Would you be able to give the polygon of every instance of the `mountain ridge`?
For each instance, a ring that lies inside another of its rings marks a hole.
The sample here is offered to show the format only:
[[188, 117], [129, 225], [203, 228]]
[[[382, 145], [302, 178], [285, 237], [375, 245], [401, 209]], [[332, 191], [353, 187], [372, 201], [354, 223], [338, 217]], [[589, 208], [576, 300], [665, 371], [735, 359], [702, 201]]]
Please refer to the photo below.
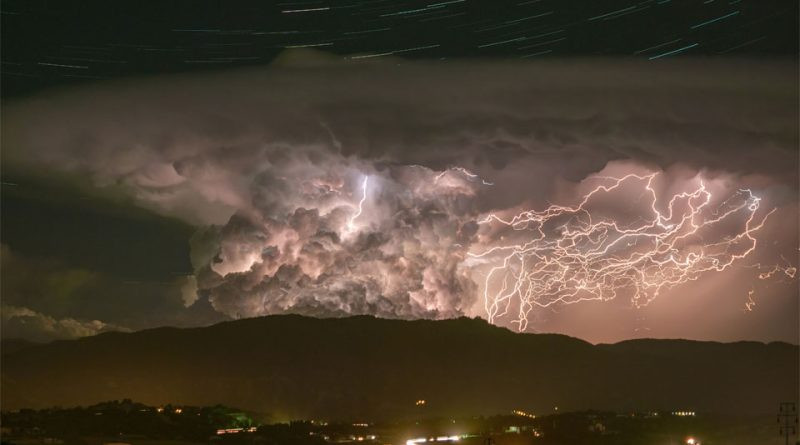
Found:
[[95, 336], [28, 346], [2, 356], [2, 409], [82, 405], [104, 400], [131, 398], [147, 403], [226, 404], [271, 414], [277, 419], [343, 416], [347, 418], [375, 418], [420, 415], [415, 400], [428, 399], [425, 410], [429, 415], [468, 415], [497, 413], [519, 408], [545, 413], [557, 406], [566, 409], [661, 410], [684, 409], [713, 412], [771, 413], [779, 400], [797, 395], [798, 347], [787, 343], [734, 342], [726, 343], [685, 340], [641, 339], [594, 345], [583, 340], [559, 334], [520, 334], [478, 319], [461, 318], [445, 320], [393, 320], [364, 316], [322, 319], [293, 315], [277, 315], [231, 321], [200, 328], [161, 327], [130, 333], [108, 332]]

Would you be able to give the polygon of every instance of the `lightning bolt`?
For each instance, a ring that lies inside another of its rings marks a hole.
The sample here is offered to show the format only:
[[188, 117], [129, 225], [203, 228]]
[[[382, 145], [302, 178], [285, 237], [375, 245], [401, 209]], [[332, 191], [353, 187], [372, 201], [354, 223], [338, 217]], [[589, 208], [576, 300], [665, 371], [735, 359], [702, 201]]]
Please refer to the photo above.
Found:
[[438, 183], [440, 179], [451, 171], [459, 173], [463, 175], [471, 181], [480, 180], [483, 185], [491, 186], [495, 184], [485, 180], [479, 177], [478, 175], [463, 167], [455, 166], [447, 169], [438, 174], [434, 179], [434, 183]]
[[350, 218], [347, 223], [346, 230], [347, 233], [353, 233], [356, 229], [355, 224], [355, 220], [362, 214], [363, 210], [363, 205], [365, 201], [367, 196], [367, 192], [368, 182], [369, 176], [365, 176], [362, 185], [362, 196], [360, 200], [357, 205], [357, 210]]
[[[696, 279], [705, 272], [724, 270], [753, 251], [757, 243], [754, 233], [761, 229], [773, 210], [756, 219], [761, 199], [745, 188], [740, 190], [717, 207], [711, 208], [712, 194], [701, 181], [696, 189], [672, 195], [664, 212], [659, 210], [659, 200], [653, 186], [656, 173], [647, 175], [630, 174], [620, 178], [599, 177], [603, 184], [588, 192], [576, 206], [552, 205], [541, 211], [528, 210], [506, 219], [491, 213], [478, 223], [513, 230], [512, 238], [519, 243], [493, 247], [482, 252], [468, 254], [474, 258], [484, 258], [494, 265], [488, 270], [483, 287], [485, 311], [490, 322], [507, 315], [513, 301], [519, 302], [519, 311], [514, 322], [522, 332], [527, 329], [528, 315], [533, 308], [595, 300], [605, 301], [614, 299], [623, 291], [632, 293], [632, 303], [637, 307], [645, 306], [665, 290]], [[593, 214], [590, 202], [630, 184], [643, 187], [641, 196], [646, 198], [647, 210], [633, 223], [624, 224], [614, 219]], [[724, 230], [739, 221], [737, 215], [744, 217], [744, 227], [739, 226], [738, 232], [717, 242], [707, 242], [704, 238], [704, 229], [725, 224]], [[783, 271], [794, 276], [794, 268]]]
[[792, 266], [788, 266], [774, 265], [771, 269], [766, 272], [763, 272], [758, 275], [759, 280], [766, 280], [771, 278], [778, 273], [782, 273], [786, 276], [790, 278], [794, 278], [797, 272], [797, 268]]
[[754, 306], [755, 307], [756, 306], [756, 302], [753, 298], [755, 291], [756, 290], [751, 289], [748, 293], [747, 301], [745, 303], [745, 311], [748, 312], [752, 312]]

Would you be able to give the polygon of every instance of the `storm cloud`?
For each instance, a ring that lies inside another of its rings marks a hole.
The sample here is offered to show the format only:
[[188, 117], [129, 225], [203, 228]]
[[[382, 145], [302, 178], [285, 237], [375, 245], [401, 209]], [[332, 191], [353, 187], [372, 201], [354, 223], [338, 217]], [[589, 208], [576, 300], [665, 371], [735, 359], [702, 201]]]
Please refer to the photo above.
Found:
[[[116, 81], [75, 90], [51, 91], [3, 105], [3, 162], [17, 171], [45, 170], [90, 177], [97, 188], [112, 187], [151, 211], [184, 220], [198, 229], [191, 241], [193, 274], [176, 298], [188, 306], [204, 301], [229, 318], [291, 312], [322, 316], [361, 314], [405, 318], [443, 318], [461, 315], [483, 315], [479, 278], [465, 261], [468, 252], [484, 250], [502, 242], [503, 233], [479, 228], [477, 222], [491, 212], [510, 214], [553, 202], [573, 204], [591, 175], [632, 171], [659, 172], [674, 189], [699, 177], [719, 181], [721, 191], [752, 187], [783, 218], [779, 224], [788, 231], [770, 230], [758, 258], [796, 265], [798, 132], [796, 67], [791, 63], [718, 60], [650, 63], [640, 61], [452, 62], [412, 62], [386, 59], [378, 63], [344, 63], [307, 52], [290, 52], [269, 68], [148, 80]], [[715, 292], [728, 292], [723, 282]], [[770, 292], [786, 293], [786, 286]]]

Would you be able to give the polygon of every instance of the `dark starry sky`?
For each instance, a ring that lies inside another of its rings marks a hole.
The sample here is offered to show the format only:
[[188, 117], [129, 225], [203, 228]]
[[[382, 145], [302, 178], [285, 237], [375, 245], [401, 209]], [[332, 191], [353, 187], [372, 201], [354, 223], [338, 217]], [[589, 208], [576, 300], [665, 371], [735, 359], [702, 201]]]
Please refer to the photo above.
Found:
[[3, 0], [2, 5], [2, 92], [7, 97], [65, 83], [147, 74], [216, 69], [268, 63], [285, 48], [310, 47], [355, 60], [391, 55], [417, 59], [562, 57], [569, 56], [622, 56], [652, 59], [682, 55], [795, 56], [798, 52], [798, 2], [783, 0], [650, 0], [642, 1], [616, 0], [596, 1], [574, 0], [444, 0], [414, 1], [370, 0], [257, 2], [253, 1], [94, 1]]

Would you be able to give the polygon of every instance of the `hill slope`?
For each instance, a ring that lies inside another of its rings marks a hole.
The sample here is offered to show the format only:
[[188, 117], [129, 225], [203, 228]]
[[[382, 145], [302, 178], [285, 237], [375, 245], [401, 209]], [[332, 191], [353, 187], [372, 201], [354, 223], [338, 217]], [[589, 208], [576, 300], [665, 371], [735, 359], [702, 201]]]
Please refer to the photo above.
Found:
[[[556, 405], [563, 409], [598, 408], [620, 410], [657, 409], [688, 409], [726, 413], [772, 413], [780, 400], [793, 398], [798, 392], [798, 346], [781, 343], [766, 344], [747, 342], [725, 344], [679, 340], [637, 340], [597, 346], [563, 335], [517, 334], [479, 320], [407, 321], [357, 317], [325, 320], [289, 315], [239, 320], [196, 329], [162, 328], [131, 333], [108, 333], [86, 338], [32, 346], [4, 355], [2, 366], [2, 409], [84, 404], [111, 399], [130, 398], [150, 404], [170, 402], [203, 405], [220, 403], [275, 415], [276, 419], [327, 417], [374, 419], [400, 415], [415, 415], [422, 408], [430, 414], [471, 414], [506, 412], [517, 407], [547, 413]], [[427, 399], [425, 408], [413, 407], [417, 399]]]
[[7, 339], [0, 339], [0, 354], [4, 355], [6, 354], [10, 354], [29, 347], [39, 345], [39, 343], [33, 342], [25, 339], [19, 338], [11, 338]]

